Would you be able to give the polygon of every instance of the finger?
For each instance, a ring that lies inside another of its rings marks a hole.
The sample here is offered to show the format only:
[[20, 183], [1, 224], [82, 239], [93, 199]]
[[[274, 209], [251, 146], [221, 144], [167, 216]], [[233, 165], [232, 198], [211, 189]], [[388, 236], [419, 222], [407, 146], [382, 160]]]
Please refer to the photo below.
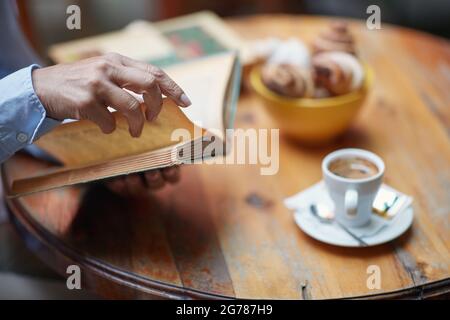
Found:
[[162, 109], [163, 101], [161, 93], [161, 91], [158, 85], [156, 85], [150, 89], [148, 93], [144, 93], [143, 95], [143, 99], [146, 106], [146, 116], [147, 120], [151, 121], [155, 119], [158, 115]]
[[122, 89], [111, 83], [106, 85], [107, 87], [106, 94], [104, 98], [105, 102], [109, 105], [122, 113], [126, 118], [128, 122], [129, 126], [129, 131], [132, 137], [139, 137], [142, 131], [144, 125], [145, 119], [138, 100]]
[[178, 85], [174, 80], [173, 80], [163, 71], [161, 69], [143, 62], [138, 61], [124, 56], [120, 56], [121, 63], [125, 66], [136, 68], [153, 75], [156, 79], [160, 88], [161, 92], [170, 98], [180, 106], [183, 107], [187, 107], [192, 104], [190, 100], [184, 92]]
[[162, 94], [156, 79], [152, 74], [145, 72], [140, 69], [128, 67], [120, 66], [114, 69], [114, 71], [111, 75], [111, 80], [119, 86], [133, 92], [143, 94], [143, 99], [146, 106], [146, 116], [149, 121], [154, 120], [161, 110], [163, 101], [162, 98]]
[[145, 188], [139, 175], [140, 174], [130, 174], [125, 177], [126, 186], [129, 193], [130, 194], [137, 194], [145, 192]]
[[113, 192], [117, 194], [124, 195], [126, 195], [128, 191], [126, 185], [124, 177], [119, 177], [108, 180], [106, 183], [107, 187]]
[[98, 125], [102, 131], [102, 132], [107, 134], [113, 132], [115, 129], [116, 125], [115, 120], [113, 116], [104, 106], [96, 105], [97, 106], [92, 106], [88, 111], [86, 115], [87, 119], [92, 121]]
[[112, 71], [110, 75], [110, 79], [115, 83], [122, 88], [125, 88], [139, 94], [145, 93], [152, 89], [157, 83], [156, 77], [150, 73], [144, 71], [140, 69], [131, 67], [123, 66], [115, 66]]
[[179, 181], [180, 176], [179, 171], [180, 171], [179, 166], [174, 166], [170, 167], [162, 169], [162, 175], [165, 180], [170, 183], [175, 183]]
[[188, 97], [175, 81], [170, 78], [167, 74], [160, 69], [157, 69], [157, 71], [153, 71], [152, 75], [153, 74], [157, 80], [157, 81], [162, 93], [164, 93], [167, 97], [171, 99], [181, 107], [189, 107], [192, 103]]
[[161, 170], [151, 170], [144, 173], [147, 183], [149, 189], [158, 189], [164, 186], [165, 182], [160, 171]]

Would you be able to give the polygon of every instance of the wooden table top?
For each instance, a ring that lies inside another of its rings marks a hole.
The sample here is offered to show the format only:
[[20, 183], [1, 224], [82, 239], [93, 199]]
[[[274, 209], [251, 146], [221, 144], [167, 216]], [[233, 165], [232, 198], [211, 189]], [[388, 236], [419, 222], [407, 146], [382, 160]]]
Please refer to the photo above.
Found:
[[[82, 270], [83, 287], [109, 298], [212, 298], [217, 297], [310, 299], [360, 297], [427, 297], [450, 292], [450, 239], [449, 224], [450, 202], [450, 44], [445, 40], [415, 31], [384, 25], [382, 31], [368, 31], [363, 23], [352, 21], [351, 28], [357, 38], [361, 58], [374, 69], [376, 78], [370, 97], [347, 135], [332, 145], [313, 148], [299, 145], [283, 138], [280, 147], [280, 172], [274, 176], [260, 176], [258, 166], [248, 165], [215, 166], [197, 165], [182, 167], [182, 181], [142, 199], [126, 200], [113, 195], [101, 185], [71, 187], [24, 197], [8, 201], [13, 221], [32, 249], [64, 276], [68, 264], [78, 264]], [[370, 150], [380, 155], [386, 163], [386, 183], [414, 197], [415, 218], [412, 227], [401, 237], [387, 244], [369, 248], [350, 249], [330, 246], [310, 238], [297, 228], [290, 211], [283, 206], [282, 200], [321, 179], [320, 160], [329, 152], [342, 147], [357, 147]], [[272, 36], [309, 38], [328, 23], [329, 19], [295, 16], [259, 16], [228, 21], [244, 37], [250, 39]], [[240, 96], [236, 127], [268, 128], [273, 125], [257, 97], [247, 91]], [[2, 167], [6, 188], [12, 179], [35, 173], [45, 165], [24, 155], [16, 155]], [[379, 265], [383, 282], [380, 290], [369, 290], [366, 285], [368, 265]]]

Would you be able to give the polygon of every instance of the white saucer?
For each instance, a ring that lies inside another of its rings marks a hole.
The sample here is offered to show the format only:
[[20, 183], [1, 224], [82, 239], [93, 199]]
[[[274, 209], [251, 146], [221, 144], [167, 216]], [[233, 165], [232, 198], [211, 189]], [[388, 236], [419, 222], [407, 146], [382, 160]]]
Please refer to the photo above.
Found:
[[[314, 239], [333, 245], [347, 247], [362, 247], [357, 241], [336, 224], [325, 224], [320, 222], [307, 210], [303, 210], [294, 212], [294, 219], [299, 228]], [[374, 246], [388, 242], [400, 236], [411, 226], [413, 219], [413, 209], [411, 206], [399, 213], [392, 221], [386, 221], [386, 227], [375, 230], [375, 234], [371, 235], [373, 232], [373, 224], [376, 219], [384, 219], [373, 215], [372, 220], [367, 226], [359, 228], [348, 228], [353, 232], [357, 231], [358, 236], [369, 246]]]
[[[333, 245], [347, 247], [361, 247], [363, 246], [336, 223], [324, 223], [320, 221], [313, 215], [309, 209], [310, 203], [327, 202], [331, 201], [327, 195], [322, 181], [306, 190], [286, 200], [285, 203], [290, 209], [295, 210], [294, 219], [299, 228], [304, 232], [316, 240]], [[356, 235], [369, 246], [374, 246], [388, 242], [400, 236], [411, 226], [413, 220], [414, 212], [411, 204], [400, 212], [397, 213], [395, 217], [389, 220], [373, 214], [370, 223], [365, 226], [357, 228], [348, 228], [352, 233]]]

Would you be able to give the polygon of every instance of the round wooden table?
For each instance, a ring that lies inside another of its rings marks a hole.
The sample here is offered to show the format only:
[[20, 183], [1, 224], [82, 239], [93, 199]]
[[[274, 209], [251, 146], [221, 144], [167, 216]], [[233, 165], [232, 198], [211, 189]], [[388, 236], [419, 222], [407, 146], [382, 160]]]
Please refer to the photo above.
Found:
[[[281, 138], [280, 149], [280, 171], [274, 176], [261, 176], [257, 165], [195, 165], [182, 167], [182, 182], [140, 199], [123, 199], [112, 194], [101, 185], [71, 187], [9, 200], [12, 220], [31, 249], [64, 276], [69, 264], [78, 264], [82, 269], [82, 287], [108, 298], [286, 298], [290, 299], [434, 297], [450, 292], [450, 238], [449, 225], [450, 203], [450, 47], [449, 42], [427, 34], [384, 24], [382, 30], [369, 31], [362, 22], [351, 21], [351, 29], [356, 37], [361, 58], [375, 70], [375, 82], [369, 99], [351, 129], [342, 139], [325, 147], [309, 148]], [[414, 197], [415, 218], [412, 227], [401, 237], [387, 244], [369, 248], [340, 248], [321, 243], [307, 236], [295, 225], [292, 213], [282, 205], [283, 199], [307, 187], [321, 179], [320, 160], [329, 152], [342, 147], [359, 147], [374, 151], [384, 159], [387, 167], [385, 182]], [[229, 24], [245, 38], [251, 39], [270, 36], [310, 38], [328, 23], [330, 19], [283, 15], [279, 16], [262, 16], [229, 20]], [[257, 96], [246, 90], [240, 97], [236, 127], [268, 128], [273, 125]], [[13, 179], [33, 174], [46, 165], [20, 153], [3, 165], [4, 184], [7, 189]], [[378, 265], [381, 271], [381, 289], [371, 291], [366, 285], [368, 265]]]

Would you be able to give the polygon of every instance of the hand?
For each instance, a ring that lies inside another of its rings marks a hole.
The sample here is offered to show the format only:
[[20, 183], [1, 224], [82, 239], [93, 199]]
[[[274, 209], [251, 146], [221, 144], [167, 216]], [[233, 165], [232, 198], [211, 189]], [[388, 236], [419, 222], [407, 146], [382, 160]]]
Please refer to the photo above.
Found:
[[179, 180], [179, 167], [177, 166], [156, 170], [152, 170], [142, 173], [132, 174], [114, 178], [106, 182], [106, 186], [115, 193], [124, 196], [135, 196], [144, 195], [149, 191], [160, 189], [167, 183], [173, 184]]
[[[191, 104], [190, 100], [179, 86], [165, 73], [157, 67], [117, 54], [112, 53], [101, 56], [91, 58], [68, 64], [61, 64], [45, 68], [34, 70], [32, 76], [34, 89], [47, 112], [47, 116], [59, 120], [68, 119], [87, 119], [96, 123], [104, 133], [111, 133], [115, 128], [115, 120], [107, 108], [109, 106], [122, 113], [127, 119], [131, 136], [139, 137], [142, 131], [145, 119], [149, 121], [154, 120], [162, 108], [162, 93], [170, 98], [181, 107], [186, 107]], [[138, 94], [143, 94], [144, 110], [141, 109], [141, 103], [123, 88]]]

